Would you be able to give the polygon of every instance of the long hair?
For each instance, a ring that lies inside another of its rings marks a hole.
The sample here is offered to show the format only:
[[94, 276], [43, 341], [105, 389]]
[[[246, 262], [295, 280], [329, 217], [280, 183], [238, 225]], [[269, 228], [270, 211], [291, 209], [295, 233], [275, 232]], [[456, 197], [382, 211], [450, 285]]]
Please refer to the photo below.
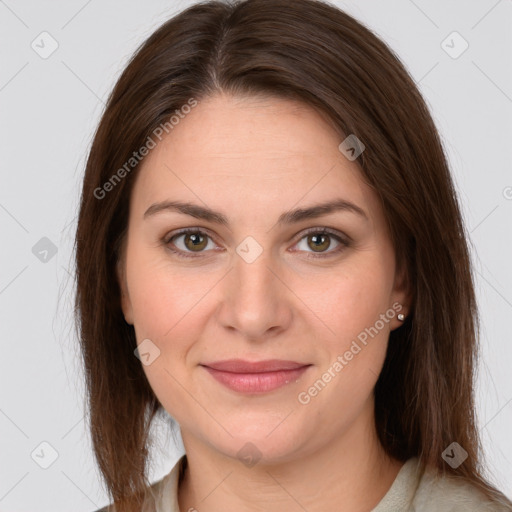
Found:
[[[139, 360], [134, 355], [136, 344], [134, 328], [126, 323], [120, 306], [120, 290], [115, 271], [127, 227], [130, 194], [139, 164], [130, 161], [134, 151], [144, 146], [151, 134], [185, 104], [222, 92], [233, 95], [268, 95], [299, 100], [325, 114], [340, 135], [355, 134], [367, 147], [357, 160], [363, 178], [380, 198], [395, 250], [398, 268], [407, 278], [412, 294], [411, 312], [401, 328], [391, 332], [385, 363], [375, 389], [375, 420], [380, 442], [389, 455], [401, 461], [418, 456], [423, 468], [429, 466], [472, 483], [493, 500], [509, 503], [483, 476], [481, 447], [475, 417], [474, 386], [478, 333], [478, 315], [466, 231], [446, 158], [436, 127], [416, 84], [393, 51], [364, 25], [334, 6], [315, 0], [237, 0], [200, 2], [168, 20], [137, 50], [114, 87], [94, 137], [86, 165], [75, 244], [77, 293], [76, 298], [77, 322], [86, 380], [89, 425], [95, 457], [110, 495], [119, 511], [139, 510], [147, 488], [151, 421], [162, 407], [150, 387]], [[447, 466], [440, 455], [454, 440], [465, 449], [469, 457], [456, 469]]]

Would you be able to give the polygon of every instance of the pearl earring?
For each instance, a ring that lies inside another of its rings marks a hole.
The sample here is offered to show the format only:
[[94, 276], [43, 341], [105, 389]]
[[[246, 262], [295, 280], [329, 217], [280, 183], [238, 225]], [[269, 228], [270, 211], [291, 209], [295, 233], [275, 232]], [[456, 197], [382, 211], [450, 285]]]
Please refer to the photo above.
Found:
[[405, 319], [405, 315], [401, 313], [399, 313], [397, 317], [399, 321], [404, 321]]

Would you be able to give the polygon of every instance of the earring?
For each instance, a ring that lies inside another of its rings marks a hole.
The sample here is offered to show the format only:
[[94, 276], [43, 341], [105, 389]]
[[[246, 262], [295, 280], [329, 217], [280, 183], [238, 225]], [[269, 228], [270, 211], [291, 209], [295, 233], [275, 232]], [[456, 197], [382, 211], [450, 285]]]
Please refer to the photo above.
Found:
[[404, 321], [405, 319], [405, 315], [401, 313], [399, 313], [397, 317], [399, 321]]

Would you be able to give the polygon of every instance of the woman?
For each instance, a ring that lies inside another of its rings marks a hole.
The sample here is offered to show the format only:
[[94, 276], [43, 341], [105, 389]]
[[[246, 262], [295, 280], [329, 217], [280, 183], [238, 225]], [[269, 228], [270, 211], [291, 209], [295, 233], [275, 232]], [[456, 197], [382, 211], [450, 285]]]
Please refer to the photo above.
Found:
[[[387, 46], [353, 18], [328, 4], [309, 0], [252, 0], [199, 3], [168, 21], [142, 45], [116, 84], [94, 139], [85, 173], [76, 240], [77, 304], [90, 410], [90, 427], [96, 458], [117, 511], [307, 510], [366, 511], [512, 511], [512, 503], [482, 477], [473, 396], [473, 377], [477, 330], [477, 312], [466, 238], [456, 195], [436, 127], [411, 77]], [[165, 478], [151, 485], [147, 478], [151, 423], [164, 410], [179, 424], [185, 452]]]

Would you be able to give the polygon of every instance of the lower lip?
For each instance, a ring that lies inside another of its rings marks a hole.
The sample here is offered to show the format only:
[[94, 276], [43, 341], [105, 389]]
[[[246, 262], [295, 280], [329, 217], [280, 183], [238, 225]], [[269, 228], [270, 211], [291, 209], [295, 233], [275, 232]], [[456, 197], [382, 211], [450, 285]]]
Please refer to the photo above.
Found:
[[284, 370], [268, 372], [254, 373], [235, 373], [217, 370], [203, 366], [218, 382], [235, 391], [245, 393], [265, 393], [279, 388], [289, 383], [294, 382], [310, 367], [306, 366], [291, 370]]

